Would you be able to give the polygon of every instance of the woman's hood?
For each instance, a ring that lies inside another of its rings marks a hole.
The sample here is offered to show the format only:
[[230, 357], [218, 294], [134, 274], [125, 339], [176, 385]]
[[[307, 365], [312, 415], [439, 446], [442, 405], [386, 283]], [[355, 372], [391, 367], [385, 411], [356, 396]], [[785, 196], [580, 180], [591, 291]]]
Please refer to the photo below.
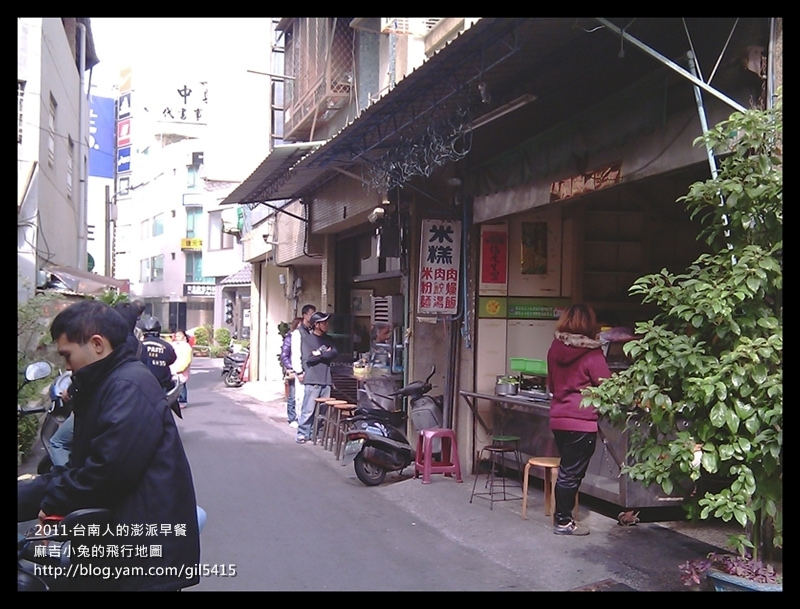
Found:
[[601, 348], [601, 342], [583, 335], [563, 332], [556, 332], [554, 336], [555, 340], [551, 348], [553, 357], [555, 362], [560, 365], [566, 365], [570, 364], [591, 350]]

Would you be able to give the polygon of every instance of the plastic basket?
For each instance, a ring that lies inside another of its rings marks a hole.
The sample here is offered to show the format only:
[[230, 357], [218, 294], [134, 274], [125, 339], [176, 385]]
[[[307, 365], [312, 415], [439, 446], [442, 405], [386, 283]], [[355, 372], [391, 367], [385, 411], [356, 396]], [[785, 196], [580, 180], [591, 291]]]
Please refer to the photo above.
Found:
[[547, 365], [545, 360], [538, 359], [518, 358], [510, 358], [510, 366], [512, 371], [525, 373], [543, 376], [547, 374]]

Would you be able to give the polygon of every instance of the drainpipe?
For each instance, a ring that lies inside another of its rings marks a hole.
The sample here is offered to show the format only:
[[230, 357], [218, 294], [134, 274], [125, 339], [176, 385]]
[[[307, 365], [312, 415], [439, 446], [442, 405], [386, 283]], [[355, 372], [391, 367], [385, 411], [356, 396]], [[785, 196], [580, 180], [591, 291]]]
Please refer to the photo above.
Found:
[[88, 263], [88, 252], [87, 207], [88, 203], [87, 192], [86, 165], [84, 161], [84, 133], [86, 129], [85, 118], [85, 102], [84, 97], [86, 54], [86, 28], [85, 24], [77, 22], [77, 29], [79, 36], [78, 45], [79, 61], [78, 65], [80, 85], [78, 103], [78, 111], [79, 115], [78, 130], [77, 196], [78, 208], [78, 247], [76, 268], [87, 271]]

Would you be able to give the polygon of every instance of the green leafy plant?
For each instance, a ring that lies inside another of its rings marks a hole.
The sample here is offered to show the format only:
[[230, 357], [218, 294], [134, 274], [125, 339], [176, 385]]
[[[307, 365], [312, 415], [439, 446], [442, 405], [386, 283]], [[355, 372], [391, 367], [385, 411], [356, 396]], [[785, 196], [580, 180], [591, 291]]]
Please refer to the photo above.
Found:
[[771, 560], [774, 548], [782, 548], [782, 413], [783, 409], [782, 342], [782, 95], [779, 91], [773, 108], [735, 113], [695, 141], [715, 150], [720, 167], [716, 177], [692, 184], [687, 194], [678, 199], [703, 226], [699, 236], [711, 246], [711, 253], [701, 255], [681, 275], [663, 271], [637, 279], [628, 291], [661, 309], [651, 321], [637, 324], [636, 333], [642, 337], [625, 345], [624, 351], [632, 360], [632, 366], [584, 393], [584, 405], [594, 405], [603, 415], [627, 427], [630, 436], [629, 461], [622, 471], [646, 485], [657, 482], [667, 494], [685, 485], [688, 490], [685, 503], [690, 518], [736, 520], [744, 531], [728, 540], [743, 561]]
[[210, 337], [211, 335], [207, 326], [201, 326], [196, 328], [194, 333], [195, 339], [195, 345], [198, 346], [208, 347], [210, 344]]
[[102, 294], [97, 298], [108, 305], [113, 306], [120, 302], [129, 302], [130, 300], [129, 294], [125, 292], [121, 292], [115, 288], [106, 288]]
[[214, 332], [214, 340], [217, 346], [221, 347], [224, 350], [230, 345], [231, 341], [231, 332], [226, 328], [217, 328]]
[[215, 345], [210, 347], [208, 352], [210, 357], [217, 358], [224, 357], [228, 350], [228, 347], [224, 347], [220, 345]]

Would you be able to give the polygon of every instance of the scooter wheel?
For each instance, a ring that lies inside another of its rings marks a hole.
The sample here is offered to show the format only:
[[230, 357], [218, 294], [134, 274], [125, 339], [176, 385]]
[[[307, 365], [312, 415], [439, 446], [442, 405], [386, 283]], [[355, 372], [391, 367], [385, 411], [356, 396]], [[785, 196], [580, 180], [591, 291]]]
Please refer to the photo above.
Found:
[[367, 461], [363, 457], [361, 452], [355, 458], [354, 463], [354, 467], [356, 475], [361, 482], [368, 486], [376, 486], [381, 484], [384, 480], [386, 476], [386, 470], [381, 467]]
[[226, 387], [240, 387], [243, 383], [237, 375], [232, 372], [230, 372], [223, 376], [223, 381]]

